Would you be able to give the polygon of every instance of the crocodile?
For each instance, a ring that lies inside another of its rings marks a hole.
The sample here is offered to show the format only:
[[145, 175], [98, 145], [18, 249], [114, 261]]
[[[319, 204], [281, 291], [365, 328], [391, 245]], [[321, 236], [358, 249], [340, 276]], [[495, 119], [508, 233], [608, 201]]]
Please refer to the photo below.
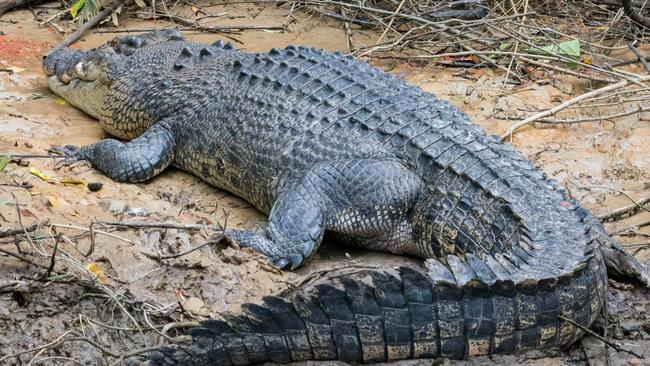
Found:
[[220, 41], [209, 45], [187, 42], [177, 30], [161, 30], [140, 35], [120, 37], [92, 50], [61, 48], [44, 57], [43, 65], [51, 91], [98, 120], [112, 137], [83, 147], [57, 147], [65, 156], [62, 165], [85, 161], [118, 182], [145, 182], [171, 165], [245, 199], [270, 218], [264, 232], [229, 229], [224, 233], [233, 242], [262, 253], [279, 268], [296, 269], [312, 256], [326, 234], [349, 245], [424, 259], [424, 265], [361, 271], [345, 276], [336, 276], [287, 297], [266, 296], [260, 303], [242, 305], [243, 312], [205, 321], [186, 331], [184, 339], [152, 353], [146, 361], [152, 365], [237, 365], [322, 360], [368, 363], [406, 359], [443, 357], [463, 360], [473, 356], [567, 347], [581, 337], [603, 309], [608, 273], [649, 283], [647, 271], [612, 239], [594, 216], [513, 148], [488, 135], [450, 103], [349, 56], [312, 48], [292, 46], [263, 53], [246, 53]]

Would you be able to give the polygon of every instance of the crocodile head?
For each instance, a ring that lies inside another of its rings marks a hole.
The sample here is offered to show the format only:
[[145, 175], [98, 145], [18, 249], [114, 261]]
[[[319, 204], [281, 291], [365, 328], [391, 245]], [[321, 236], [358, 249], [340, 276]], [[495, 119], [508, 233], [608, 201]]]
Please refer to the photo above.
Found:
[[157, 98], [141, 98], [145, 94], [154, 93], [158, 90], [154, 82], [164, 71], [172, 68], [179, 53], [186, 43], [177, 30], [162, 30], [137, 36], [118, 37], [99, 47], [88, 51], [70, 48], [56, 49], [44, 57], [43, 68], [47, 75], [48, 85], [51, 90], [69, 103], [101, 121], [107, 131], [116, 136], [124, 138], [132, 138], [146, 130], [156, 118], [154, 116], [160, 107], [147, 102]]

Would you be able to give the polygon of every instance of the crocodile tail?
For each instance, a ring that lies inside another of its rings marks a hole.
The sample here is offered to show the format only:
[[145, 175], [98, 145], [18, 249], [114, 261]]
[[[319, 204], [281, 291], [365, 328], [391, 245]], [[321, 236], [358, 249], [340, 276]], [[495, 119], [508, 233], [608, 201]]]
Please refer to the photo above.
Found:
[[373, 271], [337, 279], [300, 292], [289, 299], [267, 296], [260, 305], [244, 304], [242, 314], [219, 320], [210, 320], [186, 332], [191, 338], [190, 343], [175, 343], [155, 353], [150, 359], [150, 365], [245, 365], [269, 362], [282, 363], [312, 360], [339, 360], [352, 363], [384, 362], [404, 359], [444, 357], [458, 359], [497, 353], [513, 353], [531, 349], [557, 348], [570, 344], [583, 335], [579, 326], [588, 327], [601, 310], [606, 284], [605, 269], [598, 248], [594, 247], [593, 252], [584, 265], [569, 276], [554, 280], [518, 284], [497, 280], [490, 285], [476, 279], [461, 285], [444, 275], [426, 274], [416, 269], [403, 267], [396, 271]]

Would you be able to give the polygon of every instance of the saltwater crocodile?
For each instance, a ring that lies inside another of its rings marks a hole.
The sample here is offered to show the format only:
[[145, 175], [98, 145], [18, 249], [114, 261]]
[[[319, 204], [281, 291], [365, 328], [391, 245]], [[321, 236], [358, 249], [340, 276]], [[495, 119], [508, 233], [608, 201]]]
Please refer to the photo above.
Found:
[[145, 182], [172, 164], [243, 198], [270, 217], [265, 233], [230, 230], [226, 233], [233, 241], [261, 252], [279, 267], [297, 268], [314, 253], [326, 232], [351, 245], [426, 258], [426, 270], [407, 268], [370, 272], [329, 281], [289, 299], [266, 297], [261, 305], [245, 304], [243, 314], [206, 322], [188, 331], [190, 343], [172, 344], [151, 356], [150, 364], [228, 365], [334, 359], [366, 363], [411, 358], [444, 357], [457, 358], [565, 346], [577, 340], [601, 312], [607, 284], [606, 267], [617, 274], [635, 277], [648, 284], [646, 271], [611, 240], [596, 219], [517, 152], [488, 135], [447, 102], [354, 59], [320, 50], [293, 46], [257, 54], [244, 53], [220, 41], [208, 46], [185, 41], [177, 31], [168, 30], [116, 39], [94, 50], [58, 49], [43, 60], [51, 91], [99, 120], [106, 131], [130, 143], [107, 139], [81, 148], [65, 147], [65, 164], [86, 160], [117, 182]]

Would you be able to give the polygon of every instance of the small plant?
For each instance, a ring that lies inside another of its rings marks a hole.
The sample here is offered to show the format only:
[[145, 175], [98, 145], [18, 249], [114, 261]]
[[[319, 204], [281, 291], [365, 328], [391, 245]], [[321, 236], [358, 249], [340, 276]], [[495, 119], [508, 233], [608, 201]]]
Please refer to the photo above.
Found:
[[104, 3], [102, 0], [78, 0], [73, 4], [69, 10], [74, 22], [79, 25], [84, 23], [97, 14], [98, 14], [101, 8]]

